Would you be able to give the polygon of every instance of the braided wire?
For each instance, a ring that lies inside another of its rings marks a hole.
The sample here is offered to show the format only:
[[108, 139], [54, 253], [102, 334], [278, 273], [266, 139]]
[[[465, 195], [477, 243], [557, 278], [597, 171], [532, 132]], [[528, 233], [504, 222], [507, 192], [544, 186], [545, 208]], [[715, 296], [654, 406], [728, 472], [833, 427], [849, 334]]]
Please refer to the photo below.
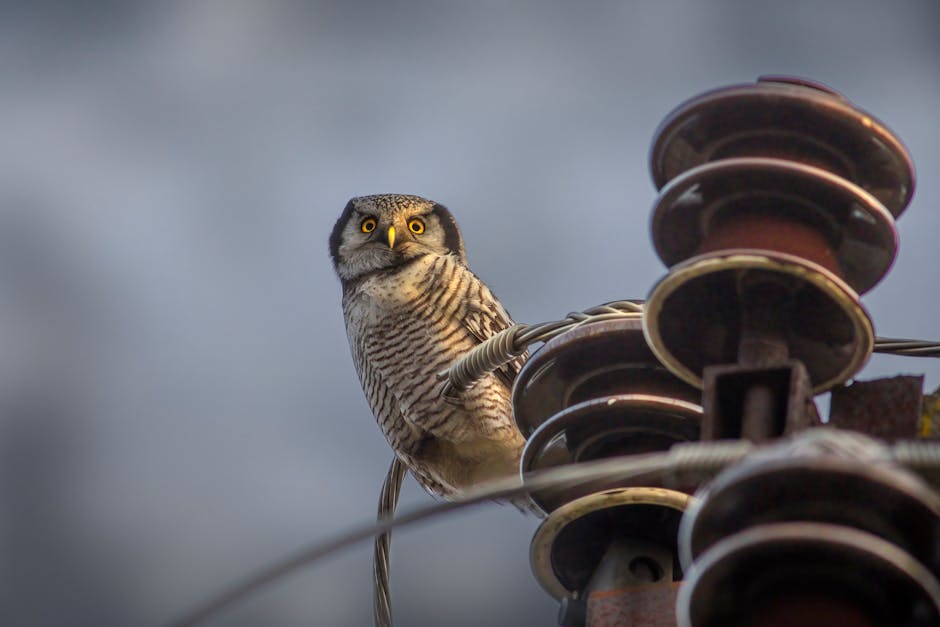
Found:
[[642, 315], [643, 308], [640, 302], [627, 300], [610, 302], [583, 311], [570, 313], [562, 320], [530, 325], [520, 323], [513, 325], [489, 338], [464, 355], [447, 369], [438, 374], [438, 379], [445, 380], [440, 393], [450, 402], [456, 401], [460, 392], [470, 388], [485, 375], [514, 360], [532, 344], [543, 342], [588, 323], [617, 319], [636, 318]]
[[[444, 381], [440, 394], [450, 402], [458, 402], [459, 393], [471, 387], [481, 378], [520, 356], [532, 344], [545, 342], [585, 324], [609, 320], [641, 317], [643, 313], [642, 301], [611, 301], [580, 312], [571, 312], [562, 320], [530, 325], [521, 323], [512, 325], [483, 342], [458, 360], [448, 369], [437, 375]], [[716, 443], [708, 448], [695, 444], [673, 446], [671, 464], [664, 471], [669, 478], [675, 480], [677, 474], [688, 473], [693, 470], [715, 472], [743, 453], [739, 444]], [[390, 526], [375, 537], [374, 552], [374, 617], [376, 627], [392, 627], [392, 617], [389, 579]], [[390, 467], [383, 487], [378, 510], [378, 524], [392, 522], [406, 468], [396, 457]], [[905, 339], [875, 338], [874, 352], [906, 356], [927, 357], [940, 357], [940, 343]], [[911, 446], [898, 448], [898, 458], [916, 467], [918, 462], [936, 472], [940, 461], [940, 448]], [[476, 496], [468, 495], [465, 503], [478, 502]], [[530, 490], [540, 482], [526, 482]], [[573, 478], [558, 477], [560, 484]]]
[[[516, 324], [498, 333], [480, 344], [458, 360], [447, 369], [438, 374], [438, 379], [445, 380], [440, 393], [450, 402], [456, 402], [460, 392], [470, 388], [484, 376], [516, 358], [534, 343], [546, 342], [557, 336], [585, 324], [608, 320], [641, 317], [643, 312], [643, 301], [622, 300], [607, 303], [579, 312], [569, 313], [564, 320], [545, 322], [536, 325]], [[874, 352], [902, 356], [940, 358], [940, 342], [878, 337], [874, 343]]]
[[893, 459], [898, 463], [919, 472], [927, 470], [940, 471], [940, 446], [936, 441], [912, 440], [895, 442], [892, 446]]
[[[675, 445], [667, 451], [632, 455], [566, 465], [527, 473], [521, 485], [517, 479], [492, 481], [466, 493], [459, 500], [440, 502], [404, 513], [394, 518], [385, 518], [373, 524], [348, 531], [337, 537], [300, 551], [250, 576], [171, 623], [170, 627], [190, 627], [201, 623], [235, 602], [280, 578], [349, 546], [379, 534], [386, 534], [394, 529], [491, 500], [506, 499], [539, 490], [572, 488], [597, 481], [630, 480], [642, 477], [661, 477], [667, 486], [688, 484], [690, 479], [701, 480], [716, 474], [726, 467], [739, 462], [755, 450], [755, 445], [746, 441], [691, 442]], [[940, 442], [902, 442], [891, 446], [891, 456], [895, 461], [928, 478], [940, 471]]]
[[874, 348], [874, 352], [904, 356], [940, 358], [940, 342], [936, 342], [917, 340], [886, 338], [875, 338]]
[[447, 401], [456, 402], [458, 394], [470, 387], [484, 375], [511, 361], [523, 353], [527, 345], [519, 343], [518, 336], [528, 329], [530, 325], [522, 324], [515, 324], [489, 338], [455, 362], [448, 371], [437, 376], [441, 377], [450, 377], [441, 392]]
[[[168, 627], [190, 627], [200, 624], [237, 601], [307, 564], [315, 562], [351, 545], [394, 529], [474, 505], [495, 500], [505, 500], [539, 490], [572, 488], [596, 481], [625, 480], [638, 477], [671, 476], [672, 466], [678, 462], [686, 472], [693, 469], [689, 450], [673, 453], [669, 451], [649, 453], [585, 462], [540, 470], [526, 474], [522, 483], [516, 477], [491, 481], [465, 493], [457, 500], [440, 502], [348, 531], [335, 538], [300, 551], [261, 570], [256, 572], [170, 623]], [[723, 468], [741, 460], [754, 447], [750, 442], [740, 441], [729, 443], [696, 443], [700, 446], [721, 448], [709, 452], [701, 451], [697, 454], [707, 467], [694, 469], [696, 474], [705, 473], [711, 475]]]
[[[376, 627], [392, 627], [392, 616], [390, 582], [390, 556], [391, 530], [376, 535], [374, 542], [373, 573], [374, 623]], [[393, 518], [398, 502], [403, 481], [407, 471], [407, 466], [396, 456], [392, 460], [381, 491], [377, 514], [377, 521], [381, 523]]]

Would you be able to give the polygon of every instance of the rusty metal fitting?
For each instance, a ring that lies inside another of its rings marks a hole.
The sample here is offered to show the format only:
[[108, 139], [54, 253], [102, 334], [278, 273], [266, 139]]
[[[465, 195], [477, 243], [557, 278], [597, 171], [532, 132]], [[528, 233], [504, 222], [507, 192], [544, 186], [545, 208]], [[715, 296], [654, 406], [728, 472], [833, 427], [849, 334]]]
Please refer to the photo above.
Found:
[[704, 369], [703, 417], [701, 435], [701, 440], [710, 440], [744, 438], [754, 442], [762, 442], [822, 424], [814, 402], [809, 376], [802, 361], [789, 360], [777, 365], [758, 367], [735, 364], [710, 366]]
[[586, 620], [589, 627], [621, 627], [625, 626], [660, 627], [677, 627], [675, 611], [677, 594], [681, 584], [677, 582], [665, 582], [651, 585], [641, 585], [606, 591], [591, 594], [587, 602]]
[[882, 440], [893, 441], [929, 436], [929, 425], [926, 434], [923, 423], [924, 410], [923, 375], [900, 375], [892, 377], [866, 381], [855, 381], [850, 385], [836, 387], [832, 391], [828, 424], [837, 428], [859, 431]]

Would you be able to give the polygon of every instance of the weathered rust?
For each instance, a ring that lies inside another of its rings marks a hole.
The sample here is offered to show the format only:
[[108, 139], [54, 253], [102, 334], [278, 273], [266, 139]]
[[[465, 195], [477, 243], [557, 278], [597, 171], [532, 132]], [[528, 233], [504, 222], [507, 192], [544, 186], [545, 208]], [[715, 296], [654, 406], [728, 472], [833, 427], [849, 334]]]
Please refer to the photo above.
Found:
[[605, 591], [595, 592], [589, 595], [587, 603], [587, 627], [676, 627], [675, 603], [680, 582], [665, 582]]
[[873, 437], [889, 441], [901, 439], [912, 439], [918, 437], [921, 427], [923, 375], [902, 375], [866, 381], [856, 381], [850, 385], [833, 388], [829, 424], [835, 427], [863, 432]]

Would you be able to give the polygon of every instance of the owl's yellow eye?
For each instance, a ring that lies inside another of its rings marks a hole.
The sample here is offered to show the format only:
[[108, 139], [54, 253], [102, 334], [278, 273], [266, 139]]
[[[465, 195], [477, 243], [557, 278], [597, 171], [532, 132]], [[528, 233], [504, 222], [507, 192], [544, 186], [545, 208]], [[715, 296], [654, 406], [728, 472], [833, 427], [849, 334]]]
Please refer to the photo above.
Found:
[[425, 230], [425, 226], [423, 221], [419, 219], [415, 218], [408, 222], [408, 227], [411, 232], [417, 235], [423, 234]]
[[370, 217], [363, 220], [360, 227], [363, 233], [370, 233], [376, 229], [377, 223], [375, 219]]

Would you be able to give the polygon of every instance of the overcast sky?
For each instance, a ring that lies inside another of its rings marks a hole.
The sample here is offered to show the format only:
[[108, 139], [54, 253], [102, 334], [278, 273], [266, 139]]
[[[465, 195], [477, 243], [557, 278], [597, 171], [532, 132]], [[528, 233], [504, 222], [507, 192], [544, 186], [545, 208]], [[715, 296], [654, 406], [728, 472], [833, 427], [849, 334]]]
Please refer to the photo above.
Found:
[[[940, 235], [940, 2], [923, 1], [729, 1], [304, 3], [299, 1], [37, 2], [0, 4], [0, 492], [0, 623], [7, 625], [159, 625], [264, 564], [371, 519], [390, 453], [363, 398], [350, 358], [326, 242], [330, 229], [350, 196], [386, 192], [421, 194], [449, 206], [463, 229], [471, 265], [519, 321], [539, 322], [616, 298], [643, 298], [665, 270], [650, 246], [647, 223], [655, 195], [646, 164], [650, 142], [659, 121], [680, 102], [704, 90], [775, 73], [804, 75], [828, 84], [889, 125], [910, 148], [919, 174], [914, 201], [899, 221], [900, 252], [891, 274], [863, 299], [881, 336], [940, 339], [937, 242]], [[527, 548], [537, 522], [495, 504], [405, 530], [394, 537], [393, 593], [399, 625], [553, 625], [557, 607], [530, 575]], [[295, 574], [219, 616], [213, 626], [362, 626], [371, 621], [371, 548], [366, 544]], [[875, 357], [861, 377], [924, 371], [931, 390], [940, 384], [937, 361]], [[430, 502], [409, 482], [403, 508]]]

